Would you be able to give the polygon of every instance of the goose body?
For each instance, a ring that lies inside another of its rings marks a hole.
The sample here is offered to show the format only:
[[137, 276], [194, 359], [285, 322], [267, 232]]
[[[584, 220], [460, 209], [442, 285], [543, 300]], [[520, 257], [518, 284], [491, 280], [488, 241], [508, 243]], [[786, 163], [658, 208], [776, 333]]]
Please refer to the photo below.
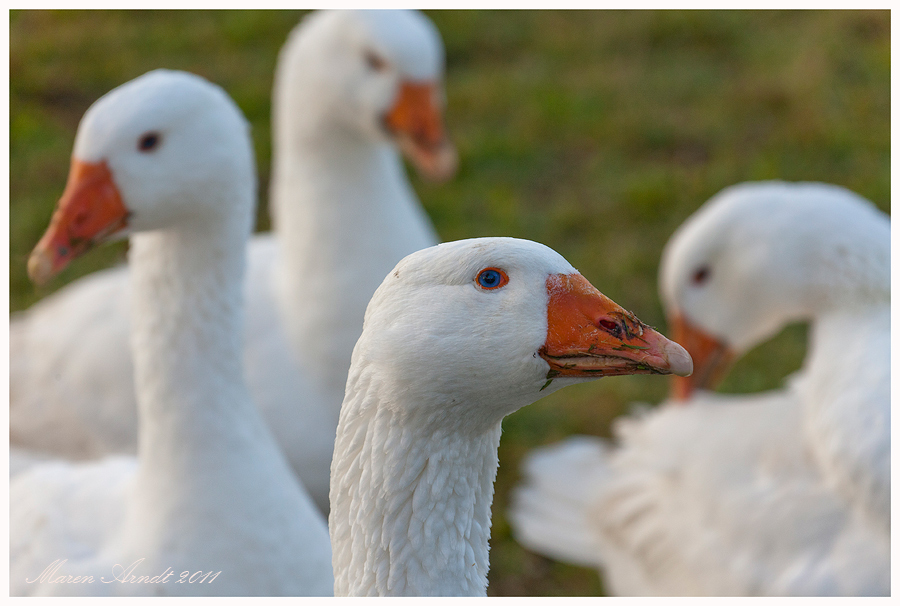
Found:
[[[424, 174], [443, 179], [454, 169], [454, 154], [443, 133], [440, 108], [443, 50], [438, 32], [422, 14], [405, 11], [326, 11], [307, 16], [289, 37], [279, 57], [273, 94], [273, 175], [270, 190], [274, 233], [253, 236], [248, 247], [244, 296], [246, 313], [244, 358], [249, 388], [292, 466], [322, 510], [327, 510], [329, 469], [336, 426], [352, 348], [360, 332], [366, 304], [385, 274], [406, 254], [437, 243], [437, 236], [408, 183], [397, 148], [402, 148]], [[133, 392], [133, 367], [128, 348], [130, 292], [129, 269], [120, 266], [83, 278], [10, 320], [11, 374], [10, 432], [12, 444], [65, 457], [82, 458], [135, 451], [137, 418]], [[84, 344], [84, 335], [91, 335], [77, 360], [65, 355], [74, 340]]]
[[[115, 89], [93, 104], [79, 125], [68, 186], [47, 231], [29, 261], [29, 272], [36, 281], [46, 280], [93, 243], [115, 235], [130, 234], [131, 341], [139, 417], [138, 457], [111, 457], [91, 463], [38, 462], [14, 477], [10, 484], [10, 592], [15, 595], [329, 595], [331, 591], [330, 548], [324, 519], [291, 471], [245, 388], [242, 365], [242, 280], [255, 200], [255, 170], [248, 126], [238, 108], [221, 89], [190, 73], [156, 70]], [[130, 582], [130, 575], [158, 580]]]
[[[676, 379], [676, 398], [649, 412], [617, 421], [615, 447], [596, 438], [580, 437], [534, 452], [524, 466], [525, 484], [518, 490], [511, 516], [518, 539], [528, 547], [557, 558], [600, 568], [613, 592], [631, 595], [888, 595], [890, 587], [890, 221], [868, 201], [840, 187], [817, 183], [759, 182], [732, 186], [714, 197], [676, 232], [665, 249], [659, 277], [663, 300], [676, 332], [696, 361], [692, 379]], [[790, 378], [784, 388], [759, 394], [725, 395], [706, 392], [722, 374], [721, 366], [797, 319], [811, 322], [809, 349], [801, 371]]]
[[643, 324], [594, 288], [557, 253], [534, 242], [505, 238], [485, 238], [441, 244], [407, 256], [384, 280], [368, 306], [363, 331], [354, 351], [336, 439], [332, 471], [329, 528], [332, 544], [336, 595], [423, 596], [485, 596], [487, 581], [490, 514], [502, 417], [566, 385], [609, 375], [643, 373], [690, 373], [691, 360], [684, 350]]

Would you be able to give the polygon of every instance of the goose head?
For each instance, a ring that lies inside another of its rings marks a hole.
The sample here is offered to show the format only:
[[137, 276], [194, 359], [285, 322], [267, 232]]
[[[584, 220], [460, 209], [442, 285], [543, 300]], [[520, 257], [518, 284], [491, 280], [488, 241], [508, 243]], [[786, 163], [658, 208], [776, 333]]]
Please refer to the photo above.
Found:
[[484, 595], [487, 579], [490, 514], [502, 417], [566, 385], [612, 375], [643, 373], [690, 373], [692, 361], [684, 349], [660, 335], [596, 290], [561, 255], [538, 243], [510, 238], [482, 238], [441, 244], [409, 255], [386, 277], [369, 302], [361, 335], [354, 350], [337, 431], [331, 477], [329, 529], [333, 546], [336, 595]]
[[869, 301], [886, 300], [889, 295], [889, 220], [869, 201], [841, 187], [820, 183], [791, 183], [774, 181], [737, 184], [720, 192], [680, 226], [664, 248], [660, 269], [660, 291], [674, 338], [687, 347], [696, 365], [691, 379], [676, 379], [673, 384], [675, 400], [686, 400], [695, 389], [713, 389], [738, 356], [771, 337], [790, 322], [814, 319], [817, 315], [839, 307]]
[[478, 410], [465, 410], [465, 419], [490, 423], [566, 385], [607, 376], [627, 374], [691, 374], [692, 363], [685, 350], [646, 325], [597, 290], [555, 251], [538, 243], [510, 238], [481, 238], [441, 244], [409, 255], [387, 276], [374, 295], [367, 310], [362, 335], [353, 354], [353, 367], [369, 363], [384, 371], [383, 381], [392, 383], [404, 402], [419, 407], [478, 404]]
[[116, 88], [96, 101], [86, 112], [77, 131], [67, 184], [47, 230], [28, 259], [29, 276], [36, 284], [44, 283], [95, 244], [145, 230], [162, 229], [192, 221], [208, 223], [224, 217], [245, 216], [248, 231], [251, 224], [255, 192], [255, 173], [248, 125], [238, 107], [222, 89], [193, 74], [157, 69]]
[[[277, 122], [281, 124], [299, 120], [309, 125], [338, 125], [348, 131], [375, 141], [394, 142], [425, 177], [437, 180], [448, 179], [456, 170], [456, 153], [445, 133], [442, 117], [444, 98], [442, 84], [444, 59], [441, 38], [435, 26], [420, 12], [401, 10], [354, 10], [350, 11], [321, 11], [308, 16], [291, 34], [280, 55], [276, 76], [275, 97], [290, 95], [295, 101], [276, 103]], [[289, 115], [297, 106], [305, 108], [302, 116]]]

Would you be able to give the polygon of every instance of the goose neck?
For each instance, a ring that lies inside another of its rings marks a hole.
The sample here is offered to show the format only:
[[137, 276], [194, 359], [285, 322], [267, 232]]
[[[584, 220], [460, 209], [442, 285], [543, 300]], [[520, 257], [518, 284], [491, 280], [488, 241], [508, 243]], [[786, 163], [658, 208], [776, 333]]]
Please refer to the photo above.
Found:
[[330, 528], [336, 577], [336, 595], [428, 596], [482, 596], [486, 595], [491, 502], [498, 463], [497, 452], [500, 439], [500, 421], [475, 433], [463, 423], [454, 425], [433, 411], [405, 412], [390, 406], [366, 409], [364, 398], [358, 400], [349, 395], [342, 410], [332, 468]]
[[367, 214], [367, 208], [395, 200], [401, 201], [412, 198], [412, 193], [406, 181], [401, 160], [388, 140], [382, 140], [346, 129], [336, 127], [324, 132], [302, 132], [276, 143], [274, 153], [273, 184], [271, 201], [275, 230], [279, 231], [300, 229], [312, 219], [322, 221], [333, 220], [346, 229], [367, 218], [358, 216]]
[[890, 310], [888, 305], [872, 305], [828, 313], [816, 318], [811, 330], [810, 353], [801, 385], [804, 410], [804, 426], [807, 442], [817, 463], [836, 490], [874, 522], [888, 528], [890, 523]]
[[250, 218], [239, 220], [183, 222], [178, 227], [134, 234], [130, 254], [132, 288], [132, 347], [140, 422], [139, 450], [142, 461], [168, 461], [175, 467], [186, 465], [191, 457], [180, 448], [194, 449], [209, 442], [211, 434], [227, 431], [236, 416], [249, 416], [249, 399], [243, 382], [242, 361], [242, 302], [241, 285], [245, 262], [244, 253]]
[[341, 401], [352, 349], [360, 333], [366, 304], [386, 274], [407, 254], [437, 243], [437, 236], [407, 181], [399, 155], [389, 143], [363, 139], [359, 134], [339, 133], [327, 140], [304, 136], [276, 148], [271, 198], [274, 221], [280, 252], [274, 271], [274, 286], [282, 317], [300, 365], [311, 370], [310, 375], [323, 378], [326, 391], [332, 395], [335, 407]]

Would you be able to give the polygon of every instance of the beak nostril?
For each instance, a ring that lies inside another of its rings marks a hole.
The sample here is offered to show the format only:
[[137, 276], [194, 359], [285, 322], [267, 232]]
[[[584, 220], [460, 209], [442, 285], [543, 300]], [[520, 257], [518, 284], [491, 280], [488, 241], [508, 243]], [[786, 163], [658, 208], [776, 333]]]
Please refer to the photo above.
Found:
[[620, 327], [618, 322], [604, 318], [597, 321], [598, 327], [614, 335], [620, 333]]

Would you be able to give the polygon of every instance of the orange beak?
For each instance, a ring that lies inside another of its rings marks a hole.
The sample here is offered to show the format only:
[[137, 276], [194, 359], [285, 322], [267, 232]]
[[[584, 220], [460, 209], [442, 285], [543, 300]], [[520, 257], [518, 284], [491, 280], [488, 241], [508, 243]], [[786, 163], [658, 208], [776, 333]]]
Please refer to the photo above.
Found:
[[440, 111], [436, 102], [437, 92], [435, 84], [402, 82], [398, 97], [393, 106], [384, 117], [385, 126], [397, 140], [401, 150], [410, 160], [424, 177], [437, 181], [443, 181], [450, 178], [455, 172], [457, 167], [457, 157], [455, 149], [446, 136]]
[[709, 335], [693, 325], [682, 314], [676, 314], [670, 322], [674, 338], [684, 345], [696, 363], [696, 371], [690, 378], [682, 377], [674, 377], [671, 389], [671, 396], [674, 400], [683, 402], [690, 398], [694, 391], [698, 389], [713, 389], [721, 382], [736, 357], [736, 353], [721, 341]]
[[551, 275], [546, 282], [549, 295], [547, 340], [539, 353], [550, 366], [547, 378], [564, 377], [592, 377], [634, 374], [672, 374], [687, 376], [692, 372], [691, 356], [680, 346], [644, 324], [633, 315], [604, 295], [579, 274]]
[[84, 253], [94, 245], [126, 226], [129, 214], [113, 181], [112, 176], [105, 162], [90, 164], [73, 158], [66, 187], [45, 233], [31, 254], [28, 261], [28, 274], [32, 281], [40, 286], [68, 265], [70, 261]]

